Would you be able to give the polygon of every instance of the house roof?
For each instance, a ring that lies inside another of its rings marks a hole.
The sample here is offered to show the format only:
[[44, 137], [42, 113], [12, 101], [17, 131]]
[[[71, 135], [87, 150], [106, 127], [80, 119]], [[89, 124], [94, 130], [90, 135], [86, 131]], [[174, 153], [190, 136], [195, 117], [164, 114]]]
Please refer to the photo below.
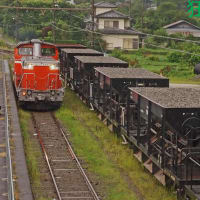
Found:
[[99, 32], [105, 34], [115, 34], [130, 35], [143, 35], [143, 33], [133, 29], [124, 29], [110, 28], [106, 28], [104, 29], [99, 29]]
[[163, 27], [163, 28], [167, 28], [165, 29], [170, 28], [176, 27], [176, 25], [183, 23], [185, 23], [191, 26], [192, 27], [197, 29], [200, 30], [200, 27], [197, 26], [187, 21], [183, 20], [179, 20], [179, 21], [169, 24]]
[[94, 69], [107, 77], [108, 77], [112, 79], [125, 79], [123, 78], [132, 79], [165, 79], [169, 80], [168, 79], [157, 74], [146, 70], [141, 68], [118, 68], [102, 67], [98, 67]]
[[140, 95], [154, 103], [164, 108], [200, 108], [200, 89], [198, 88], [151, 88], [130, 88], [130, 90]]
[[129, 16], [126, 15], [120, 12], [113, 10], [111, 10], [97, 15], [94, 17], [99, 18], [110, 18], [125, 19], [129, 19]]
[[99, 8], [117, 8], [117, 6], [108, 2], [100, 2], [93, 5], [96, 7]]

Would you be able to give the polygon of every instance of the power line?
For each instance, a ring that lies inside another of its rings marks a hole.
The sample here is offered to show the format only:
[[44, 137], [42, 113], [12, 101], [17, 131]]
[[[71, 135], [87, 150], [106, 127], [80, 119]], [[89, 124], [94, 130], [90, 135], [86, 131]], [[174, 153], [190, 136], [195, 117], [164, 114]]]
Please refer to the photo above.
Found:
[[[0, 8], [14, 9], [25, 10], [55, 10], [53, 11], [58, 10], [64, 11], [62, 10], [75, 11], [88, 11], [91, 9], [85, 8], [60, 8], [56, 7], [50, 8], [44, 8], [28, 7], [24, 7], [8, 6], [0, 6]], [[157, 37], [161, 38], [174, 40], [181, 41], [189, 42], [194, 43], [200, 44], [200, 41], [189, 40], [187, 39], [177, 38], [165, 36], [158, 35], [145, 33], [141, 33], [144, 35], [148, 36]], [[75, 15], [70, 14], [72, 15], [70, 16], [73, 16], [82, 20], [84, 20], [84, 19]], [[99, 25], [101, 24], [96, 22], [94, 22]], [[91, 22], [93, 22], [92, 20]]]
[[61, 8], [57, 7], [49, 8], [39, 7], [41, 8], [33, 7], [25, 7], [9, 6], [0, 6], [0, 8], [11, 9], [27, 10], [61, 10], [76, 11], [88, 11], [91, 9], [87, 8]]
[[53, 24], [50, 25], [57, 29], [67, 33], [80, 32], [84, 32], [85, 30], [72, 31], [68, 31], [60, 28], [56, 26]]
[[[157, 35], [153, 34], [145, 33], [142, 32], [143, 35], [155, 37], [161, 38], [174, 40], [181, 41], [189, 42], [194, 43], [200, 44], [200, 41], [191, 40], [180, 38], [176, 38], [167, 36]], [[71, 14], [71, 16], [78, 18], [84, 21], [84, 18]], [[100, 25], [105, 25], [100, 23], [95, 22], [95, 24]], [[93, 22], [91, 21], [93, 20], [89, 21], [89, 22]]]
[[156, 37], [168, 39], [180, 41], [190, 42], [200, 44], [200, 41], [197, 41], [180, 38], [177, 38], [166, 36], [157, 35], [144, 33], [144, 35]]
[[[154, 44], [142, 42], [138, 42], [141, 43], [152, 46], [163, 49], [174, 51], [182, 53], [184, 53], [192, 55], [200, 56], [200, 54], [198, 54], [182, 50], [170, 48], [164, 47], [159, 46]], [[78, 27], [72, 26], [71, 27], [79, 29], [83, 31], [86, 31], [91, 33], [92, 31], [91, 31], [87, 29], [82, 29]], [[106, 34], [105, 34], [97, 32], [93, 32], [95, 34], [104, 35], [108, 35]], [[116, 36], [112, 36], [112, 37], [118, 39], [122, 39]]]

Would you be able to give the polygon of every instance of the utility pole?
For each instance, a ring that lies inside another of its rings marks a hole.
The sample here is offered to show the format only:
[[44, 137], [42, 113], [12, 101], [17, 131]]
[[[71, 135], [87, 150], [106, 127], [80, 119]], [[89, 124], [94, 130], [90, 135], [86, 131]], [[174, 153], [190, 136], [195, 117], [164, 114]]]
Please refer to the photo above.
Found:
[[[18, 32], [19, 34], [18, 27], [19, 15], [19, 11], [17, 8], [16, 13], [16, 23], [15, 27], [17, 28], [15, 28], [16, 34], [16, 41], [18, 41], [19, 36]], [[17, 6], [19, 6], [19, 4], [18, 0], [17, 0], [16, 4], [17, 2]]]
[[94, 39], [95, 35], [94, 37], [95, 26], [94, 17], [95, 17], [95, 13], [94, 0], [92, 0], [92, 46], [94, 49], [94, 41], [95, 37]]
[[131, 19], [131, 12], [132, 4], [132, 0], [128, 0], [130, 1], [129, 4], [130, 2], [129, 9], [129, 16]]
[[[53, 29], [53, 35], [54, 45], [56, 42], [56, 31], [54, 25], [55, 27], [55, 10], [53, 10], [53, 26], [54, 24]], [[55, 7], [55, 0], [53, 0], [53, 7]]]
[[145, 0], [142, 0], [142, 11], [141, 24], [142, 29], [143, 27], [144, 22], [144, 18], [145, 6]]

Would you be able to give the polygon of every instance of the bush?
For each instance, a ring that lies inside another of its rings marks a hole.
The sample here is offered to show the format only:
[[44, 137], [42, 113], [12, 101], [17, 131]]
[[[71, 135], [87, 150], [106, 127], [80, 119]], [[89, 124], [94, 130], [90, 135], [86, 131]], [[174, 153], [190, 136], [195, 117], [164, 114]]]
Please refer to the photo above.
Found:
[[112, 56], [120, 59], [122, 56], [122, 51], [118, 49], [114, 49], [112, 52], [111, 56], [112, 54]]
[[180, 52], [170, 52], [167, 57], [169, 62], [177, 62], [175, 63], [181, 62], [182, 58], [182, 53]]
[[160, 61], [159, 57], [153, 56], [148, 56], [148, 59], [152, 61]]
[[122, 60], [129, 63], [130, 61], [130, 59], [125, 56], [124, 56], [122, 51], [118, 49], [114, 49], [112, 52], [111, 56], [112, 54], [112, 56]]
[[129, 65], [132, 67], [141, 67], [139, 65], [139, 61], [135, 58], [136, 59], [129, 60]]

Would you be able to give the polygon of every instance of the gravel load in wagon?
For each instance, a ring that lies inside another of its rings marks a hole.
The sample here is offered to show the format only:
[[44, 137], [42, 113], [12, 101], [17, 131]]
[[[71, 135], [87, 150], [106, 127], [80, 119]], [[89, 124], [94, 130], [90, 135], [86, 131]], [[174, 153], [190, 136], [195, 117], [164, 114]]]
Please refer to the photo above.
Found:
[[133, 79], [169, 79], [165, 77], [164, 77], [152, 72], [148, 71], [144, 69], [138, 68], [112, 68], [100, 67], [96, 67], [95, 70], [108, 77], [113, 79], [117, 78], [118, 79], [128, 78]]
[[130, 90], [136, 93], [137, 93], [152, 102], [164, 108], [200, 108], [200, 89], [196, 88], [130, 88]]
[[56, 47], [60, 49], [69, 48], [77, 48], [86, 49], [86, 46], [79, 44], [56, 44]]
[[[75, 56], [76, 59], [85, 64], [98, 64], [100, 65], [105, 64], [105, 65], [108, 64], [122, 64], [127, 65], [128, 68], [128, 63], [117, 58], [112, 57], [108, 56], [110, 57], [102, 57], [92, 56], [94, 57], [86, 56]], [[97, 66], [99, 65], [97, 65], [95, 65]]]
[[66, 49], [62, 49], [62, 51], [68, 54], [78, 54], [76, 55], [81, 54], [98, 54], [103, 55], [103, 53], [102, 52], [98, 52], [98, 51], [92, 49], [88, 49], [74, 48], [70, 48]]

